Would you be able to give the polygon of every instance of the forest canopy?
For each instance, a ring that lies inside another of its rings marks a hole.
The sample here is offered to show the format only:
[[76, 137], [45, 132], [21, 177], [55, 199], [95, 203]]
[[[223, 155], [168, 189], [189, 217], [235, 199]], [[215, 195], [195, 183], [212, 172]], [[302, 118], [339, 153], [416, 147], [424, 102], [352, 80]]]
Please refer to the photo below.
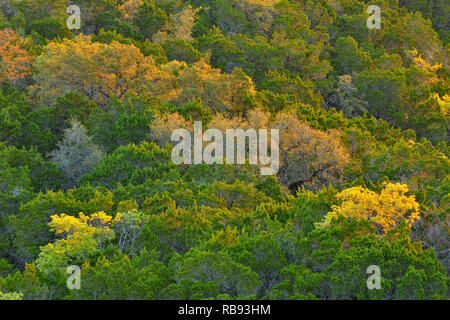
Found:
[[[450, 299], [450, 187], [449, 136], [450, 84], [449, 80], [450, 4], [444, 0], [0, 0], [0, 300], [7, 299], [324, 299]], [[251, 129], [279, 130], [279, 170], [273, 175], [261, 175], [258, 167], [250, 163], [180, 164], [172, 162], [173, 132], [181, 127], [194, 136], [194, 121], [201, 121], [204, 130]], [[367, 288], [367, 267], [375, 265], [381, 269], [380, 289]], [[79, 266], [82, 283], [76, 290], [67, 285], [67, 267]], [[368, 28], [369, 5], [380, 6], [381, 28]], [[67, 9], [77, 5], [80, 15]], [[78, 19], [80, 27], [68, 28]]]

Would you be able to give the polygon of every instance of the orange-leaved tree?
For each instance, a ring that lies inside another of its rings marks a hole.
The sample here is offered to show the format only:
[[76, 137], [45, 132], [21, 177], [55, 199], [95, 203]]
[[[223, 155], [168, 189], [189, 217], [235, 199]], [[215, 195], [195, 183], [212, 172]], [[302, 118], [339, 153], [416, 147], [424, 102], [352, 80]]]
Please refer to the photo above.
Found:
[[25, 47], [27, 43], [25, 39], [21, 38], [13, 29], [6, 28], [0, 31], [0, 82], [8, 81], [13, 83], [16, 81], [24, 78], [30, 74], [30, 66], [33, 56]]

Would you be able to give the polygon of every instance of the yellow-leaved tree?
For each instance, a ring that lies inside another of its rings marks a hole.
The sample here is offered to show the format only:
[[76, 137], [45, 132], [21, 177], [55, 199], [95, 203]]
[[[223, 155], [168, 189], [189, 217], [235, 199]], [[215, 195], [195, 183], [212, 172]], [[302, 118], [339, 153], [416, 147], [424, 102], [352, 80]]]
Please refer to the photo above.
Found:
[[161, 88], [161, 82], [170, 77], [157, 67], [152, 57], [145, 57], [138, 48], [133, 45], [127, 45], [114, 41], [110, 44], [92, 42], [89, 36], [80, 35], [73, 39], [65, 39], [60, 42], [51, 42], [44, 49], [44, 53], [37, 57], [34, 66], [37, 72], [34, 77], [35, 83], [31, 90], [37, 97], [41, 104], [52, 105], [58, 97], [63, 95], [70, 90], [79, 92], [99, 104], [104, 105], [112, 95], [121, 98], [127, 93], [131, 93], [146, 96], [155, 95], [155, 82]]
[[120, 221], [119, 217], [114, 219], [102, 211], [87, 216], [80, 212], [78, 217], [70, 216], [64, 214], [51, 216], [51, 222], [48, 224], [53, 232], [61, 238], [41, 248], [41, 253], [36, 261], [36, 265], [39, 270], [43, 272], [48, 272], [54, 268], [66, 266], [70, 261], [84, 258], [102, 248], [104, 244], [111, 240], [116, 236], [111, 228], [115, 222]]
[[375, 228], [377, 234], [382, 236], [391, 230], [403, 223], [410, 230], [413, 223], [420, 219], [419, 212], [419, 205], [416, 201], [414, 196], [406, 195], [409, 191], [406, 184], [399, 184], [387, 183], [379, 194], [360, 186], [349, 188], [337, 194], [338, 200], [342, 201], [341, 205], [332, 207], [333, 210], [326, 215], [324, 221], [316, 225], [319, 228], [326, 228], [330, 226], [332, 219], [341, 216], [348, 218], [355, 218], [359, 220], [367, 220], [371, 222]]
[[212, 68], [205, 60], [201, 60], [191, 65], [175, 60], [163, 65], [157, 65], [152, 57], [144, 55], [136, 46], [124, 44], [114, 41], [109, 44], [91, 41], [91, 37], [80, 34], [73, 39], [65, 39], [60, 42], [52, 42], [45, 46], [42, 54], [36, 58], [34, 65], [36, 73], [33, 77], [35, 83], [30, 89], [36, 101], [42, 105], [53, 105], [57, 98], [72, 90], [80, 93], [100, 105], [105, 106], [112, 95], [122, 100], [126, 94], [138, 95], [147, 100], [158, 98], [162, 101], [183, 105], [195, 99], [201, 98], [204, 107], [210, 107], [213, 111], [239, 113], [245, 108], [247, 99], [254, 96], [256, 92], [251, 78], [246, 75], [241, 69], [237, 68], [230, 74], [224, 74], [218, 69]]

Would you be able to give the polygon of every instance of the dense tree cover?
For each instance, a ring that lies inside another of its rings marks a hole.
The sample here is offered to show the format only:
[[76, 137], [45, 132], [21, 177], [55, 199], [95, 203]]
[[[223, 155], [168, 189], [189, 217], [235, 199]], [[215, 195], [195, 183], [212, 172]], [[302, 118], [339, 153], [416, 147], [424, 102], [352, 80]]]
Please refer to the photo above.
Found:
[[[448, 57], [450, 5], [444, 0], [375, 0], [144, 0], [0, 0], [0, 299], [450, 299], [449, 120], [450, 95]], [[180, 127], [192, 132], [196, 121], [202, 121], [204, 129], [280, 129], [280, 168], [275, 176], [261, 176], [258, 166], [248, 164], [177, 165], [171, 160], [172, 132]], [[66, 267], [72, 265], [81, 267], [81, 289], [71, 291], [66, 285]], [[74, 4], [81, 8], [81, 31], [66, 28], [67, 6]], [[382, 29], [367, 29], [368, 4], [381, 6]], [[366, 284], [368, 266], [377, 264], [381, 271], [381, 290], [369, 290]]]

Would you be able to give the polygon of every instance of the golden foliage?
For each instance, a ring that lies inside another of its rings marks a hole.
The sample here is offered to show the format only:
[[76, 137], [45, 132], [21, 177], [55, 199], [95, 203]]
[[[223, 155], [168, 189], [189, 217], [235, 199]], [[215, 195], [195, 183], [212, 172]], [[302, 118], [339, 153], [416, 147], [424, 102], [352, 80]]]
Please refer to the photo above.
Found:
[[418, 53], [418, 50], [414, 48], [414, 49], [407, 51], [407, 54], [410, 58], [414, 64], [414, 65], [427, 74], [428, 78], [426, 82], [424, 83], [435, 83], [439, 79], [437, 75], [437, 72], [441, 69], [443, 65], [439, 63], [431, 64], [429, 62], [422, 58], [422, 55]]
[[173, 113], [165, 115], [156, 115], [154, 120], [150, 123], [150, 135], [153, 141], [155, 141], [158, 145], [163, 146], [166, 144], [171, 142], [171, 136], [173, 131], [180, 128], [184, 128], [191, 131], [192, 129], [192, 125], [187, 123], [187, 122], [180, 114], [176, 113]]
[[211, 238], [212, 243], [216, 243], [225, 246], [229, 246], [235, 244], [239, 241], [239, 233], [236, 227], [227, 226], [226, 229], [220, 230], [213, 234]]
[[32, 92], [38, 95], [40, 101], [44, 104], [53, 104], [56, 98], [62, 95], [70, 89], [83, 93], [92, 100], [100, 104], [105, 104], [110, 96], [115, 96], [122, 98], [126, 93], [139, 94], [146, 96], [154, 94], [153, 85], [154, 81], [161, 81], [167, 77], [155, 64], [151, 57], [145, 57], [135, 45], [127, 45], [114, 41], [110, 44], [92, 43], [89, 36], [79, 35], [73, 40], [65, 39], [60, 43], [53, 42], [44, 47], [44, 53], [36, 59], [35, 67], [38, 72], [34, 78], [36, 83], [32, 88]]
[[176, 79], [178, 88], [182, 88], [177, 98], [170, 101], [179, 105], [183, 105], [196, 98], [201, 98], [203, 106], [211, 108], [214, 112], [231, 113], [237, 114], [239, 110], [243, 110], [244, 100], [249, 96], [254, 96], [255, 90], [252, 79], [245, 74], [241, 69], [235, 68], [231, 74], [223, 74], [220, 69], [213, 68], [203, 59], [189, 67], [184, 63], [179, 63], [179, 68], [175, 71], [178, 75]]
[[213, 68], [202, 59], [189, 67], [185, 62], [173, 61], [158, 67], [152, 57], [145, 57], [138, 48], [133, 45], [127, 45], [114, 41], [109, 44], [95, 42], [91, 42], [91, 37], [80, 34], [72, 40], [68, 39], [50, 43], [44, 48], [44, 52], [35, 61], [35, 66], [37, 73], [34, 77], [35, 85], [31, 86], [31, 91], [42, 105], [54, 104], [55, 100], [70, 90], [78, 91], [100, 105], [105, 105], [111, 96], [115, 96], [121, 99], [127, 94], [139, 95], [145, 99], [159, 98], [163, 102], [169, 102], [179, 105], [183, 105], [196, 98], [201, 98], [204, 106], [208, 107], [217, 112], [237, 112], [243, 109], [245, 98], [255, 95], [255, 89], [252, 80], [241, 70], [237, 68], [230, 74], [224, 74], [218, 69]]
[[88, 255], [96, 252], [104, 247], [104, 243], [111, 240], [116, 236], [111, 228], [115, 222], [120, 221], [120, 217], [114, 219], [102, 211], [87, 216], [80, 212], [78, 218], [73, 216], [68, 216], [64, 214], [51, 216], [51, 221], [49, 225], [54, 232], [62, 238], [41, 248], [41, 252], [36, 262], [37, 268], [43, 272], [48, 272], [53, 268], [66, 266], [72, 259], [85, 259]]
[[303, 122], [298, 119], [294, 112], [280, 113], [277, 117], [275, 123], [275, 127], [280, 129], [280, 149], [281, 165], [280, 176], [283, 182], [290, 187], [291, 190], [295, 192], [298, 186], [303, 186], [313, 189], [320, 188], [324, 185], [339, 183], [345, 166], [349, 161], [350, 157], [347, 151], [343, 146], [340, 140], [341, 133], [337, 130], [331, 130], [324, 132], [311, 128], [308, 124]]
[[79, 217], [69, 216], [64, 214], [51, 216], [51, 221], [49, 225], [52, 231], [63, 238], [47, 245], [47, 249], [49, 249], [58, 255], [67, 256], [77, 256], [82, 253], [93, 251], [106, 240], [114, 238], [114, 232], [110, 229], [114, 223], [120, 221], [120, 217], [114, 219], [103, 211], [87, 216], [80, 212]]
[[405, 222], [408, 228], [412, 228], [412, 224], [420, 219], [419, 212], [419, 205], [416, 201], [414, 196], [410, 196], [406, 195], [409, 191], [406, 184], [397, 184], [387, 183], [379, 194], [359, 186], [344, 190], [337, 195], [337, 198], [342, 201], [341, 205], [332, 207], [333, 211], [328, 213], [323, 223], [319, 224], [319, 228], [329, 226], [332, 219], [341, 216], [348, 218], [364, 219], [372, 222], [378, 234], [385, 234], [403, 222]]

